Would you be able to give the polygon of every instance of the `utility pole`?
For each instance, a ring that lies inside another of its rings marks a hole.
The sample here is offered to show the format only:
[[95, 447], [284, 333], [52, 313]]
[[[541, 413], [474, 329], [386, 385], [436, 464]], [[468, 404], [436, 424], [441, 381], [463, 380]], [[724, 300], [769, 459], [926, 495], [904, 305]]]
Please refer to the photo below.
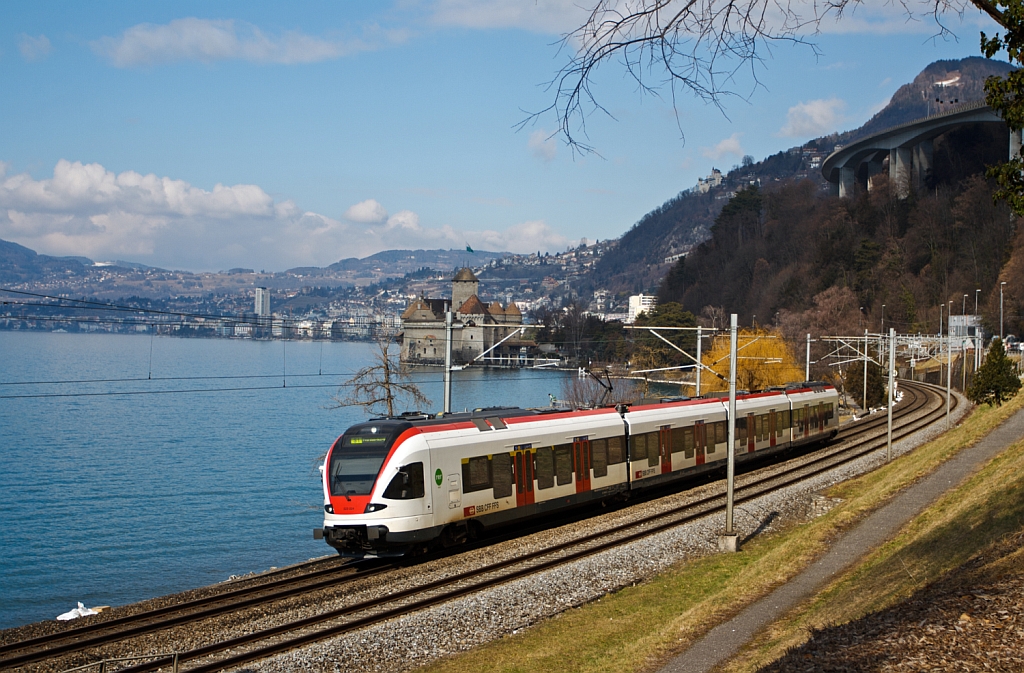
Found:
[[738, 550], [737, 535], [734, 530], [734, 481], [735, 459], [736, 415], [736, 380], [737, 358], [737, 314], [731, 314], [730, 321], [730, 360], [728, 416], [727, 480], [726, 527], [724, 534], [719, 536], [719, 546], [722, 551], [730, 551], [734, 552]]
[[890, 328], [889, 339], [889, 370], [887, 436], [887, 462], [891, 460], [892, 430], [892, 422], [896, 373], [895, 370], [895, 332], [894, 328]]
[[445, 313], [445, 329], [446, 339], [445, 358], [444, 381], [444, 390], [443, 413], [447, 414], [451, 413], [452, 385], [452, 344], [453, 322], [453, 314], [449, 305]]
[[811, 335], [808, 332], [806, 339], [806, 351], [805, 374], [805, 381], [810, 381], [810, 371], [809, 373], [810, 361]]

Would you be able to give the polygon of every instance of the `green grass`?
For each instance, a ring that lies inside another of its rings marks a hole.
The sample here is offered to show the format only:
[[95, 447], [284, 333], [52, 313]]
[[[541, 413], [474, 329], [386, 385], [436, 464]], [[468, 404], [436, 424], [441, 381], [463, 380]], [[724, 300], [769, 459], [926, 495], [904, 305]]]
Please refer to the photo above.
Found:
[[[719, 554], [680, 564], [645, 583], [629, 587], [593, 603], [566, 612], [515, 635], [435, 663], [421, 670], [438, 673], [545, 671], [636, 671], [652, 669], [714, 627], [800, 572], [827, 549], [829, 541], [961, 449], [977, 441], [1024, 404], [1023, 395], [1000, 408], [978, 408], [961, 427], [874, 472], [836, 487], [830, 494], [845, 501], [823, 517], [750, 542], [738, 554]], [[740, 670], [748, 670], [806, 637], [807, 629], [816, 619], [835, 620], [838, 616], [821, 608], [802, 619], [794, 616], [787, 627], [774, 632], [749, 651]], [[933, 542], [955, 528], [948, 528], [914, 548], [914, 576], [925, 577], [957, 564], [967, 551], [951, 553], [958, 545], [937, 545]], [[993, 531], [1012, 526], [1018, 511], [1008, 512], [992, 530], [975, 522], [986, 521], [985, 506], [1007, 506], [1016, 492], [1008, 492], [995, 500], [979, 502], [973, 519], [948, 522], [950, 526], [967, 526], [968, 530], [980, 530], [967, 547], [990, 540]], [[891, 582], [897, 571], [891, 560], [885, 567], [888, 584], [881, 582], [871, 594], [852, 586], [844, 596], [858, 599], [851, 614], [878, 607], [906, 592], [883, 596], [885, 589], [905, 585]], [[941, 546], [947, 552], [933, 562], [927, 560], [928, 552]], [[844, 599], [833, 595], [820, 605]]]

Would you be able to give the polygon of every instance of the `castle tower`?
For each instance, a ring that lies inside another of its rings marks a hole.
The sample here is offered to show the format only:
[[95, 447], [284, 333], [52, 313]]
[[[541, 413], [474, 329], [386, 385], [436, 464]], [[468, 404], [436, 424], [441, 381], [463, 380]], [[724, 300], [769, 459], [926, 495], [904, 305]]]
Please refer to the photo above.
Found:
[[452, 302], [452, 310], [457, 311], [472, 296], [477, 295], [478, 291], [479, 281], [470, 268], [466, 267], [458, 271], [453, 279]]

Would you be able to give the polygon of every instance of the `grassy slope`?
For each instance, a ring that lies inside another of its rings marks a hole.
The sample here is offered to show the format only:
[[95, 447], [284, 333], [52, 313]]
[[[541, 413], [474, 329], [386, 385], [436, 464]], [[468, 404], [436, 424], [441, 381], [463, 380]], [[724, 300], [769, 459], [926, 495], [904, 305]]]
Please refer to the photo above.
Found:
[[[822, 518], [749, 543], [736, 555], [717, 555], [685, 563], [645, 583], [628, 588], [582, 608], [574, 609], [518, 634], [434, 664], [423, 669], [432, 673], [487, 671], [630, 671], [650, 669], [685, 647], [716, 625], [801, 571], [828, 547], [828, 542], [899, 491], [966, 446], [970, 445], [1024, 405], [1024, 395], [1001, 408], [979, 408], [965, 423], [948, 434], [874, 472], [835, 488], [832, 494], [846, 500]], [[746, 671], [804, 638], [810, 621], [793, 620], [790, 628], [781, 630], [744, 660]], [[861, 610], [884, 604], [884, 599], [870, 600], [866, 597]], [[913, 574], [922, 576], [929, 564], [923, 563]], [[950, 567], [952, 557], [935, 567]], [[929, 548], [927, 544], [918, 548], [925, 557]]]
[[[788, 648], [802, 643], [811, 629], [846, 622], [894, 605], [1010, 536], [1020, 533], [1024, 527], [1024, 473], [1019, 469], [1024, 455], [1023, 439], [998, 456], [958, 488], [948, 493], [905, 527], [895, 538], [872, 553], [815, 597], [773, 625], [725, 671], [751, 671], [777, 658]], [[1023, 400], [1019, 398], [1011, 404], [1018, 408]], [[1003, 415], [990, 410], [985, 416]]]

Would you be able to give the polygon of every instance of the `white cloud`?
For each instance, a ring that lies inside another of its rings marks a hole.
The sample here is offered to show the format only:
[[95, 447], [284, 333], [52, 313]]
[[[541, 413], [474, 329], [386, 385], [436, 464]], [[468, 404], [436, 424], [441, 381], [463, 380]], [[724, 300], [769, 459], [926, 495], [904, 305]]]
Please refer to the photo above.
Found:
[[550, 133], [542, 129], [538, 129], [531, 134], [528, 141], [528, 146], [534, 157], [548, 163], [554, 159], [557, 153], [557, 143]]
[[541, 251], [563, 250], [569, 243], [569, 239], [553, 230], [544, 220], [533, 220], [514, 225], [500, 232], [491, 230], [480, 232], [467, 232], [466, 239], [474, 248], [522, 253]]
[[371, 198], [351, 207], [346, 214], [348, 220], [377, 226], [366, 230], [299, 207], [291, 200], [276, 201], [258, 185], [217, 185], [207, 190], [173, 178], [127, 171], [117, 174], [100, 165], [60, 160], [48, 178], [38, 180], [25, 173], [9, 174], [8, 165], [0, 161], [0, 237], [50, 255], [83, 255], [95, 260], [124, 259], [165, 267], [207, 271], [235, 267], [282, 269], [299, 266], [325, 266], [347, 257], [363, 257], [385, 249], [462, 247], [466, 242], [482, 249], [522, 252], [563, 249], [569, 241], [540, 220], [514, 225], [505, 230], [458, 230], [448, 225], [425, 227], [417, 213], [402, 209], [389, 217], [383, 206]]
[[543, 33], [560, 34], [574, 30], [586, 20], [588, 13], [577, 0], [534, 0], [526, 3], [521, 0], [438, 0], [434, 7], [433, 18], [435, 23], [476, 29], [517, 28]]
[[417, 233], [421, 233], [425, 230], [419, 225], [419, 217], [415, 212], [408, 210], [402, 210], [389, 217], [387, 221], [386, 228], [390, 230], [398, 229], [406, 232]]
[[366, 38], [343, 40], [330, 40], [312, 36], [296, 31], [287, 31], [278, 36], [267, 35], [256, 26], [242, 21], [204, 19], [189, 17], [161, 25], [144, 23], [129, 28], [119, 37], [103, 37], [91, 43], [94, 50], [117, 67], [145, 66], [184, 60], [211, 62], [221, 60], [243, 60], [261, 63], [308, 63], [334, 59], [359, 51], [373, 49], [377, 44], [387, 41], [396, 42], [404, 39], [404, 34], [398, 31], [387, 32], [371, 29]]
[[714, 148], [702, 148], [701, 152], [704, 157], [717, 161], [721, 160], [725, 156], [733, 155], [739, 157], [743, 155], [743, 151], [739, 139], [743, 134], [738, 132], [733, 134], [728, 138], [722, 140]]
[[820, 99], [800, 103], [788, 109], [786, 124], [776, 134], [783, 137], [803, 137], [814, 136], [835, 131], [844, 118], [845, 102], [834, 97], [829, 99]]
[[387, 211], [380, 203], [373, 199], [368, 199], [351, 206], [345, 213], [345, 218], [353, 222], [368, 223], [380, 223], [386, 221], [388, 217]]
[[52, 48], [50, 41], [46, 36], [41, 34], [37, 37], [30, 36], [26, 34], [22, 34], [18, 36], [18, 48], [23, 58], [27, 61], [37, 61], [43, 59], [51, 52]]

